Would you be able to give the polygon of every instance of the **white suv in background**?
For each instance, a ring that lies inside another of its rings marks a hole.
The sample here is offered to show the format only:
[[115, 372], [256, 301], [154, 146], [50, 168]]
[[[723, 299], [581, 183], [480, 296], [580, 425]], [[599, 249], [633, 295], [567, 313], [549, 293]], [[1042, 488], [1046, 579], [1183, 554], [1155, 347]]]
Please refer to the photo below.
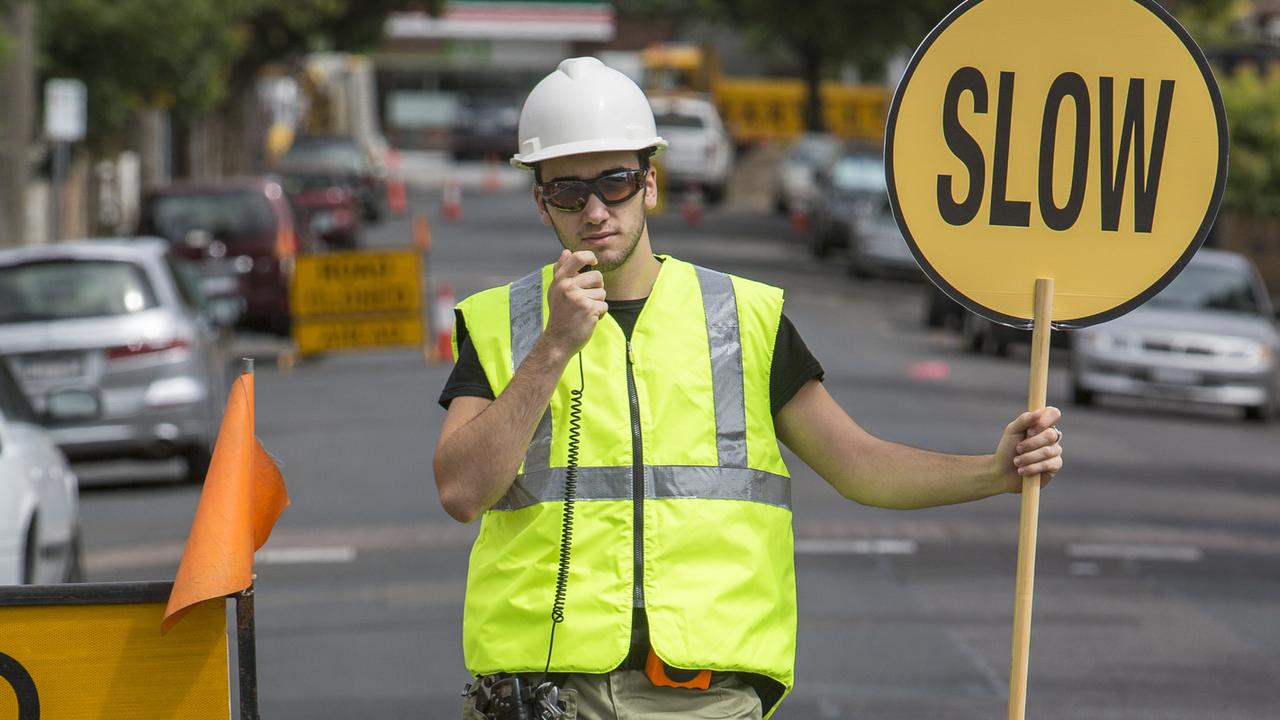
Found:
[[671, 190], [682, 190], [695, 186], [701, 189], [710, 202], [717, 202], [722, 199], [734, 165], [734, 145], [714, 104], [703, 97], [689, 96], [663, 96], [650, 99], [659, 135], [669, 142], [669, 147], [660, 160], [666, 174], [667, 187]]

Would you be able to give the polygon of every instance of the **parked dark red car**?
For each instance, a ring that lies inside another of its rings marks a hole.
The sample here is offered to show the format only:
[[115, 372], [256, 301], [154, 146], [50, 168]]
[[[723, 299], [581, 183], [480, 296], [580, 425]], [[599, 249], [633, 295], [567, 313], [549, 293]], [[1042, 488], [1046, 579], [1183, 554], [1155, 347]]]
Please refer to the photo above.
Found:
[[286, 175], [297, 169], [307, 170], [322, 168], [333, 174], [347, 176], [357, 194], [364, 221], [377, 222], [382, 218], [386, 205], [386, 170], [380, 156], [371, 148], [363, 145], [353, 137], [345, 135], [301, 135], [295, 138], [289, 149], [279, 163], [278, 170]]
[[163, 237], [173, 244], [180, 255], [197, 263], [205, 277], [205, 289], [212, 294], [238, 294], [243, 300], [242, 324], [286, 334], [290, 326], [288, 288], [297, 254], [310, 237], [299, 223], [286, 193], [278, 181], [262, 178], [240, 178], [174, 184], [148, 193], [142, 201], [137, 234]]
[[296, 169], [282, 176], [280, 181], [299, 213], [299, 223], [305, 223], [311, 235], [328, 247], [338, 249], [354, 249], [358, 246], [362, 210], [357, 189], [342, 176], [333, 174], [322, 169]]

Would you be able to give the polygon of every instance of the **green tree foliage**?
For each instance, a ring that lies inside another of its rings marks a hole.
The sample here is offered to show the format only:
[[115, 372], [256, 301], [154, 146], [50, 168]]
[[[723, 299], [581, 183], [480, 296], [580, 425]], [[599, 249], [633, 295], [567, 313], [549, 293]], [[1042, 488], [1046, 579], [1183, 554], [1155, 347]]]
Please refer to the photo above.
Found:
[[1263, 75], [1251, 70], [1242, 70], [1218, 80], [1227, 114], [1230, 142], [1228, 180], [1224, 196], [1224, 209], [1255, 216], [1280, 216], [1280, 74], [1270, 73]]
[[[1244, 63], [1228, 72], [1221, 68], [1214, 68], [1226, 112], [1230, 146], [1228, 177], [1223, 200], [1223, 211], [1258, 217], [1280, 217], [1280, 76], [1275, 72], [1260, 73], [1255, 65]], [[1242, 48], [1259, 39], [1243, 33], [1237, 22], [1249, 8], [1234, 0], [1167, 0], [1163, 3], [1212, 59], [1216, 51], [1233, 47]]]
[[1195, 39], [1202, 46], [1221, 47], [1225, 45], [1235, 44], [1241, 40], [1233, 25], [1241, 6], [1239, 0], [1163, 0], [1161, 3]]
[[225, 94], [225, 65], [235, 55], [235, 35], [226, 27], [219, 0], [42, 0], [39, 5], [40, 60], [43, 76], [79, 78], [86, 83], [88, 92], [88, 143], [98, 151], [118, 148], [133, 112], [144, 107], [178, 107], [199, 113], [212, 107]]
[[47, 76], [76, 77], [88, 84], [90, 145], [98, 150], [118, 147], [132, 112], [148, 107], [172, 109], [180, 118], [197, 117], [241, 96], [265, 64], [291, 59], [316, 49], [364, 49], [377, 43], [388, 12], [412, 5], [438, 11], [444, 0], [414, 3], [409, 0], [43, 0], [39, 3], [43, 73]]

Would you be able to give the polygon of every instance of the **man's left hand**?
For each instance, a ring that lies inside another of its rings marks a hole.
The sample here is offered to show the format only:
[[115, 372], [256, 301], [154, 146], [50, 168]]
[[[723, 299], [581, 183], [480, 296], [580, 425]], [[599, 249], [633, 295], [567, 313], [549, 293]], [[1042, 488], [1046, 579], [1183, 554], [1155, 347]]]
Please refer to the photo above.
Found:
[[1051, 406], [1021, 414], [1006, 427], [994, 455], [1000, 477], [1005, 481], [1008, 492], [1020, 492], [1026, 476], [1040, 474], [1042, 488], [1062, 469], [1062, 433], [1056, 427], [1061, 417], [1061, 410]]

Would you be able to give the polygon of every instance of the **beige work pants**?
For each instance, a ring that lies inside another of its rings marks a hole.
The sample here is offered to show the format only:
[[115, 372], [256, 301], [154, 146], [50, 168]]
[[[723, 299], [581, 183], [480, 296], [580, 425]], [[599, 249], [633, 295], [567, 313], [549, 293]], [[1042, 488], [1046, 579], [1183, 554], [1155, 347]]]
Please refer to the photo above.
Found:
[[[567, 709], [566, 720], [760, 720], [762, 713], [760, 701], [754, 690], [734, 674], [715, 674], [707, 691], [653, 686], [640, 670], [619, 670], [605, 675], [569, 675], [560, 696]], [[474, 698], [467, 698], [463, 705], [462, 720], [483, 720], [483, 716], [474, 710]]]

